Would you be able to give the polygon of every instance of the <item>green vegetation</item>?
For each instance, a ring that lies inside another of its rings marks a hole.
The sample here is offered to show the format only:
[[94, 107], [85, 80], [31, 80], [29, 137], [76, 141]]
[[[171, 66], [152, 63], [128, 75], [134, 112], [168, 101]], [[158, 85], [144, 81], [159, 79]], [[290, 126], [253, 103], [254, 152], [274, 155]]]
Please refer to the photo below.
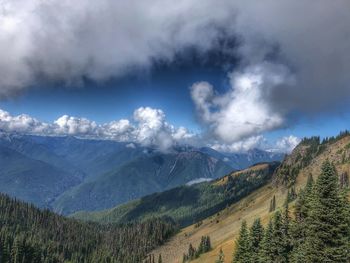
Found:
[[141, 262], [149, 251], [161, 244], [174, 233], [176, 229], [172, 221], [159, 219], [150, 219], [140, 223], [135, 223], [123, 225], [100, 225], [96, 223], [86, 223], [75, 220], [62, 217], [47, 210], [40, 210], [29, 204], [17, 201], [1, 194], [0, 199], [0, 263], [59, 263], [64, 262], [68, 263], [103, 262], [115, 263], [119, 262], [128, 263]]
[[40, 207], [48, 207], [51, 201], [59, 194], [80, 182], [80, 179], [71, 173], [67, 172], [47, 163], [35, 159], [29, 156], [24, 155], [12, 149], [0, 145], [0, 165], [1, 169], [0, 174], [0, 192], [9, 194], [23, 200], [34, 203]]
[[253, 167], [242, 172], [238, 172], [216, 181], [187, 186], [178, 187], [161, 193], [157, 193], [144, 197], [140, 199], [112, 209], [99, 212], [80, 212], [73, 215], [75, 218], [107, 223], [114, 222], [121, 223], [140, 220], [147, 218], [165, 216], [171, 217], [182, 226], [185, 226], [199, 221], [214, 214], [251, 193], [253, 191], [264, 185], [270, 180], [273, 173], [279, 164], [276, 162], [269, 164], [264, 164], [259, 170]]
[[[289, 187], [293, 186], [298, 175], [301, 169], [306, 167], [310, 164], [313, 159], [319, 155], [326, 149], [327, 145], [330, 145], [350, 135], [349, 131], [343, 131], [338, 135], [334, 137], [329, 137], [325, 138], [321, 141], [319, 136], [312, 137], [303, 139], [290, 156], [288, 161], [284, 161], [278, 169], [276, 173], [276, 178], [277, 182], [282, 183]], [[350, 159], [345, 156], [345, 153], [343, 153], [342, 162], [343, 163], [347, 162]], [[346, 148], [338, 150], [340, 155], [339, 151], [348, 150], [347, 146], [344, 147]]]
[[183, 262], [188, 262], [197, 258], [202, 254], [208, 252], [212, 249], [211, 245], [210, 238], [209, 236], [202, 236], [201, 239], [201, 241], [197, 249], [196, 249], [190, 244], [188, 249], [188, 253], [183, 255]]
[[315, 184], [310, 174], [308, 181], [305, 187], [299, 194], [295, 202], [294, 216], [290, 216], [290, 212], [288, 206], [288, 201], [282, 212], [277, 210], [264, 231], [259, 222], [255, 222], [249, 231], [246, 222], [242, 223], [240, 234], [237, 240], [237, 245], [234, 254], [234, 263], [239, 262], [249, 263], [264, 262], [318, 263], [329, 262], [349, 262], [350, 258], [348, 251], [350, 247], [350, 204], [346, 196], [348, 189], [347, 187], [340, 187], [337, 174], [334, 165], [327, 161], [322, 165], [322, 171]]
[[216, 261], [214, 262], [217, 263], [224, 263], [225, 259], [225, 256], [222, 250], [223, 249], [220, 249], [218, 257]]

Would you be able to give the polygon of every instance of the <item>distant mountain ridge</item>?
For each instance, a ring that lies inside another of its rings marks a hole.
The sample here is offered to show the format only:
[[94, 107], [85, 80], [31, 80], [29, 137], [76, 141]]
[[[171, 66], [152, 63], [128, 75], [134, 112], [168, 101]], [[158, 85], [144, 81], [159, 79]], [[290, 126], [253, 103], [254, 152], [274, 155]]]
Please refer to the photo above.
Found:
[[106, 223], [123, 223], [144, 220], [148, 218], [163, 216], [167, 217], [171, 217], [183, 226], [194, 223], [207, 217], [221, 210], [244, 197], [255, 190], [269, 182], [274, 172], [280, 164], [279, 162], [272, 162], [270, 163], [261, 163], [250, 167], [244, 170], [233, 172], [221, 178], [208, 182], [204, 182], [192, 185], [181, 186], [159, 193], [155, 193], [113, 208], [101, 211], [93, 212], [78, 212], [72, 215], [74, 217], [78, 219], [94, 221]]
[[118, 168], [100, 176], [94, 180], [83, 183], [66, 192], [56, 200], [53, 206], [56, 212], [68, 214], [81, 210], [88, 210], [88, 211], [105, 209], [155, 192], [159, 192], [185, 184], [196, 179], [200, 176], [209, 179], [217, 178], [232, 171], [232, 168], [224, 162], [209, 156], [203, 153], [194, 151], [190, 152], [186, 152], [163, 154], [159, 153], [148, 156], [143, 156], [125, 164]]
[[[153, 148], [128, 143], [105, 140], [80, 139], [72, 136], [64, 136], [60, 137], [25, 135], [0, 131], [0, 149], [3, 153], [0, 162], [4, 163], [3, 168], [0, 172], [0, 191], [23, 200], [34, 203], [40, 207], [46, 207], [62, 213], [73, 212], [77, 209], [97, 210], [112, 207], [116, 205], [147, 194], [172, 188], [201, 178], [206, 180], [218, 178], [231, 171], [246, 167], [256, 162], [276, 160], [281, 160], [283, 154], [273, 154], [258, 150], [237, 154], [228, 154], [220, 153], [210, 148], [181, 147], [177, 146], [167, 153], [162, 153]], [[134, 183], [136, 179], [140, 183]], [[107, 199], [106, 193], [110, 193]]]
[[198, 150], [204, 153], [222, 160], [229, 164], [232, 167], [237, 170], [241, 170], [258, 163], [265, 162], [282, 161], [286, 154], [285, 153], [273, 152], [266, 151], [254, 148], [242, 153], [222, 153], [208, 147], [203, 147]]

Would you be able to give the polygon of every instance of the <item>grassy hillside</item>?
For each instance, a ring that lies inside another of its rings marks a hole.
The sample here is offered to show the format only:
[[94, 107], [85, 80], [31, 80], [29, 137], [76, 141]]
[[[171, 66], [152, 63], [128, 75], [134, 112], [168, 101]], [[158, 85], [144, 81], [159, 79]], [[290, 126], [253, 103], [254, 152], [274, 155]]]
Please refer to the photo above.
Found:
[[260, 217], [263, 223], [267, 223], [270, 216], [269, 209], [271, 199], [275, 196], [277, 203], [277, 207], [281, 207], [286, 199], [288, 188], [292, 186], [296, 188], [297, 192], [305, 186], [309, 173], [312, 173], [315, 180], [320, 173], [322, 164], [327, 158], [335, 164], [338, 174], [346, 173], [350, 173], [350, 136], [342, 133], [339, 137], [328, 139], [322, 142], [316, 137], [309, 140], [304, 140], [286, 159], [274, 175], [273, 181], [232, 205], [218, 213], [204, 220], [200, 226], [192, 225], [182, 229], [179, 233], [168, 242], [151, 253], [157, 254], [161, 253], [165, 263], [182, 262], [182, 256], [187, 250], [190, 243], [197, 247], [202, 236], [209, 235], [211, 239], [213, 250], [200, 256], [197, 260], [191, 261], [197, 263], [213, 263], [217, 258], [221, 247], [225, 255], [225, 262], [231, 262], [234, 249], [235, 240], [238, 235], [242, 220], [246, 220], [250, 226], [256, 218]]
[[125, 222], [137, 220], [143, 220], [155, 216], [170, 216], [182, 225], [188, 225], [219, 211], [228, 205], [233, 203], [265, 184], [270, 180], [273, 172], [279, 164], [276, 162], [268, 164], [259, 164], [242, 171], [232, 173], [224, 177], [211, 182], [202, 183], [190, 186], [182, 186], [167, 191], [146, 196], [140, 199], [117, 207], [112, 209], [99, 212], [87, 213], [89, 212], [78, 212], [72, 216], [80, 219], [97, 221], [102, 222]]

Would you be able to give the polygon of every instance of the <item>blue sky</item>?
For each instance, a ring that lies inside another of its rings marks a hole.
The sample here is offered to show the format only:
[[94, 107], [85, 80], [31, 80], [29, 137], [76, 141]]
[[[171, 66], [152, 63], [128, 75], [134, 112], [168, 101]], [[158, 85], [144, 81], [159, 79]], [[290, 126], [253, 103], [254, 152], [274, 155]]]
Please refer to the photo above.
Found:
[[190, 86], [194, 83], [200, 81], [207, 81], [217, 84], [218, 88], [222, 91], [228, 88], [226, 73], [221, 70], [213, 68], [200, 68], [194, 67], [184, 69], [168, 68], [151, 73], [106, 81], [102, 83], [91, 82], [87, 83], [83, 86], [59, 87], [50, 87], [52, 88], [37, 87], [26, 92], [17, 97], [11, 98], [0, 102], [0, 107], [5, 110], [15, 115], [26, 113], [43, 121], [50, 122], [65, 114], [80, 117], [84, 117], [95, 121], [100, 124], [124, 118], [130, 118], [134, 110], [140, 107], [149, 107], [162, 109], [166, 114], [168, 121], [177, 126], [184, 126], [193, 131], [198, 131], [200, 126], [196, 118], [193, 102], [190, 95]]
[[[167, 121], [177, 127], [183, 126], [195, 133], [199, 133], [205, 128], [197, 118], [194, 104], [190, 94], [190, 87], [197, 81], [208, 81], [216, 87], [218, 93], [224, 93], [230, 88], [227, 78], [227, 72], [217, 68], [194, 67], [182, 69], [169, 67], [151, 73], [118, 79], [114, 79], [100, 83], [91, 81], [82, 86], [60, 87], [39, 87], [28, 90], [20, 95], [0, 102], [0, 107], [13, 115], [26, 114], [45, 122], [52, 122], [63, 115], [67, 115], [87, 118], [101, 124], [121, 119], [130, 119], [135, 109], [142, 107], [149, 107], [164, 110]], [[323, 137], [332, 136], [345, 129], [349, 129], [350, 115], [346, 107], [340, 106], [328, 111], [304, 115], [300, 113], [291, 115], [291, 120], [285, 126], [272, 131], [264, 132], [263, 136], [270, 142], [274, 142], [280, 138], [291, 135], [301, 138], [316, 135]]]
[[225, 0], [219, 5], [214, 0], [188, 0], [175, 7], [171, 0], [153, 1], [123, 1], [105, 0], [92, 3], [86, 0], [66, 1], [52, 0], [44, 5], [37, 1], [15, 0], [3, 5], [0, 17], [0, 47], [7, 47], [0, 55], [0, 129], [17, 132], [47, 135], [68, 135], [103, 138], [151, 145], [164, 150], [176, 144], [207, 145], [222, 151], [241, 151], [256, 147], [289, 152], [303, 136], [332, 136], [349, 127], [350, 113], [347, 106], [350, 102], [350, 61], [348, 56], [350, 48], [350, 19], [347, 0], [334, 5], [329, 1], [320, 1], [316, 9], [313, 2], [281, 0], [277, 6], [273, 0], [263, 3]]

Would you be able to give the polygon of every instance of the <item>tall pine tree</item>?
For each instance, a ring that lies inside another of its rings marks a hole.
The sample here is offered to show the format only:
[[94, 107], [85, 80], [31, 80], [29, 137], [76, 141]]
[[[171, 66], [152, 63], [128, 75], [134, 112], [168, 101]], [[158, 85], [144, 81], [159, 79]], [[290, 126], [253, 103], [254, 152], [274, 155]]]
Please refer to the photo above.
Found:
[[347, 206], [339, 191], [338, 178], [334, 165], [327, 161], [322, 165], [322, 171], [315, 185], [314, 189], [313, 200], [312, 199], [310, 214], [307, 220], [306, 242], [302, 252], [305, 256], [305, 263], [342, 262], [348, 262], [349, 258], [349, 229], [347, 219]]
[[264, 234], [263, 240], [262, 240], [260, 249], [259, 254], [259, 262], [262, 263], [270, 263], [274, 262], [274, 253], [272, 245], [273, 225], [272, 220], [270, 220]]
[[264, 236], [264, 229], [261, 223], [261, 222], [260, 218], [259, 218], [255, 220], [251, 228], [250, 229], [251, 251], [251, 262], [258, 262], [260, 246], [261, 246], [262, 240]]
[[251, 261], [252, 252], [251, 247], [251, 242], [249, 233], [246, 221], [243, 221], [241, 227], [240, 231], [239, 236], [236, 242], [236, 248], [233, 259], [234, 258], [233, 262], [236, 263], [250, 263]]

